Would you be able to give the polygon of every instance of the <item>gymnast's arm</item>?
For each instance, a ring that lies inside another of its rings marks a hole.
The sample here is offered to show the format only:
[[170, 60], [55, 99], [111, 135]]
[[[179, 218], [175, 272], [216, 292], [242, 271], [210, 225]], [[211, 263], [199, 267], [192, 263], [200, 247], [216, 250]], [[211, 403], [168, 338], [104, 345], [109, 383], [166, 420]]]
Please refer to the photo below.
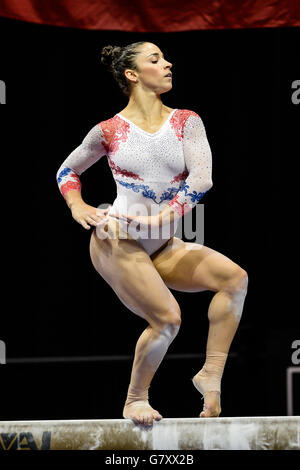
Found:
[[188, 176], [179, 189], [176, 195], [159, 214], [161, 223], [165, 220], [172, 220], [180, 218], [190, 211], [213, 185], [212, 178], [212, 153], [208, 142], [204, 125], [199, 115], [193, 112], [186, 121], [183, 133], [183, 148], [186, 167], [189, 172]]
[[71, 152], [58, 169], [56, 176], [58, 187], [72, 213], [74, 219], [88, 229], [90, 228], [86, 223], [91, 223], [96, 226], [96, 220], [100, 221], [97, 214], [97, 209], [90, 206], [84, 202], [81, 196], [81, 186], [80, 175], [102, 157], [106, 153], [104, 135], [100, 123], [92, 128], [85, 137], [80, 145]]

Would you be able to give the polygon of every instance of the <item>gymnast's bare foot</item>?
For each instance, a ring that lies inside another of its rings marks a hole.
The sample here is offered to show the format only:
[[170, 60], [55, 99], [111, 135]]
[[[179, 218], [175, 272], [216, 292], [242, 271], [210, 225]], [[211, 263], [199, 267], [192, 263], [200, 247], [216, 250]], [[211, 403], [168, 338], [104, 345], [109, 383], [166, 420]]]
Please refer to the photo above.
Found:
[[221, 412], [220, 399], [220, 393], [216, 391], [212, 391], [210, 392], [205, 392], [204, 399], [204, 403], [203, 410], [200, 414], [199, 417], [217, 417], [219, 416]]
[[151, 407], [147, 400], [138, 400], [132, 402], [129, 404], [125, 403], [123, 411], [123, 417], [127, 419], [132, 419], [136, 423], [144, 425], [153, 426], [153, 419], [157, 421], [162, 420], [162, 415], [156, 410]]
[[194, 385], [197, 389], [204, 397], [204, 403], [203, 410], [198, 417], [217, 417], [221, 414], [220, 396], [220, 391], [205, 391], [208, 387], [207, 379], [199, 374], [198, 374], [192, 379]]

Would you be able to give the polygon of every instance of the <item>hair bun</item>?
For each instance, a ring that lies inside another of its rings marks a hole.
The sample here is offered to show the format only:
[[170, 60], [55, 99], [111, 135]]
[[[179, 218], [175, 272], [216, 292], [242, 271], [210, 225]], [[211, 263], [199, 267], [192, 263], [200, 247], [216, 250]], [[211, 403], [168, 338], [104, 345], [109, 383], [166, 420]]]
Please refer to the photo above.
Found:
[[121, 51], [121, 47], [108, 45], [109, 46], [104, 46], [101, 51], [101, 63], [104, 65], [108, 67], [111, 67], [112, 63], [116, 57], [120, 52]]

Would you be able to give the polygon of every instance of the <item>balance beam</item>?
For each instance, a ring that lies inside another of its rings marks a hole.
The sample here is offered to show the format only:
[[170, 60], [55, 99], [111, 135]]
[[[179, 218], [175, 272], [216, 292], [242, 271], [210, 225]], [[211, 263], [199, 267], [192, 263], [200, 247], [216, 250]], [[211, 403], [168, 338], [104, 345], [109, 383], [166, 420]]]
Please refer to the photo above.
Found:
[[164, 418], [158, 422], [154, 422], [152, 427], [137, 426], [129, 419], [77, 420], [12, 421], [0, 421], [0, 450], [114, 450], [264, 450], [300, 450], [300, 416], [276, 416], [274, 417], [230, 417], [208, 418]]

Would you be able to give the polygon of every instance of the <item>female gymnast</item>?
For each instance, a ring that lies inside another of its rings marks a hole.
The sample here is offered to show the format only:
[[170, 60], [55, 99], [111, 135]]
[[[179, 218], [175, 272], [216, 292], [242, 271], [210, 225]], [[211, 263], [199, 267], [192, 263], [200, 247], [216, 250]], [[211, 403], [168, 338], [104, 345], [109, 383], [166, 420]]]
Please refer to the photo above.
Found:
[[[202, 120], [195, 111], [184, 109], [170, 108], [162, 103], [160, 95], [172, 89], [171, 64], [153, 42], [141, 41], [122, 47], [104, 46], [101, 52], [101, 62], [106, 66], [129, 100], [127, 105], [122, 111], [92, 127], [79, 146], [73, 150], [59, 168], [56, 176], [59, 189], [70, 209], [73, 218], [86, 229], [94, 226], [90, 242], [90, 254], [92, 263], [98, 273], [111, 287], [124, 305], [130, 310], [147, 321], [148, 325], [137, 341], [128, 391], [122, 417], [132, 419], [136, 424], [153, 425], [153, 420], [161, 421], [162, 415], [149, 404], [148, 391], [154, 375], [170, 345], [178, 333], [181, 322], [180, 306], [169, 289], [186, 292], [198, 292], [208, 290], [215, 292], [208, 309], [209, 326], [205, 362], [201, 370], [192, 378], [192, 382], [204, 399], [204, 405], [199, 417], [217, 417], [220, 413], [221, 380], [230, 347], [240, 321], [248, 286], [247, 272], [229, 258], [206, 246], [184, 241], [174, 236], [180, 219], [189, 212], [212, 186], [212, 163], [211, 152]], [[95, 208], [84, 202], [81, 196], [80, 174], [106, 154], [116, 184], [117, 196], [112, 205], [105, 209]]]

